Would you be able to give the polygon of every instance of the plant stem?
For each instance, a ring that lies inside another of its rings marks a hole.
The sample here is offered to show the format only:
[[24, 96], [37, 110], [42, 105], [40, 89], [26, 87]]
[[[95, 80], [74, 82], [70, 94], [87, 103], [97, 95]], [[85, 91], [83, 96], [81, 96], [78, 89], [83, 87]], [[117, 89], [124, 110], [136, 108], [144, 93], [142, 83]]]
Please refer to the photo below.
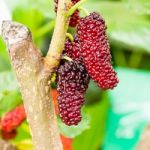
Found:
[[62, 53], [64, 49], [64, 44], [66, 39], [66, 35], [68, 27], [69, 19], [70, 18], [66, 17], [72, 3], [71, 4], [71, 0], [59, 0], [57, 14], [56, 22], [54, 31], [51, 42], [47, 55], [45, 59], [45, 64], [48, 72], [52, 72], [58, 67], [61, 57]]
[[73, 34], [67, 33], [66, 32], [66, 37], [69, 38], [69, 39], [72, 43], [74, 40], [73, 36], [71, 35]]
[[80, 1], [70, 8], [70, 9], [67, 14], [67, 17], [70, 17], [81, 5], [87, 1], [88, 0], [82, 0]]

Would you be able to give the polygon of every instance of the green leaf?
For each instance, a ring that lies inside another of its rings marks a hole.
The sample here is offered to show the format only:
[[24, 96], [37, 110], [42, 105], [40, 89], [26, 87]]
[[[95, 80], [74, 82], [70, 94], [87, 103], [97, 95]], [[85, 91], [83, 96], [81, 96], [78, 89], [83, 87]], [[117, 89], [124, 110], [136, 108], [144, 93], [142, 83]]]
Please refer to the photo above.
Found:
[[77, 136], [74, 140], [73, 145], [73, 149], [76, 150], [80, 150], [78, 149], [85, 150], [94, 150], [99, 149], [100, 145], [103, 141], [104, 131], [105, 133], [105, 128], [107, 113], [109, 107], [109, 103], [107, 99], [108, 98], [104, 96], [104, 99], [101, 101], [95, 104], [90, 106], [86, 106], [85, 109], [88, 113], [89, 114], [91, 119], [90, 124], [90, 128], [82, 133], [81, 135]]
[[9, 70], [10, 68], [10, 63], [7, 51], [4, 43], [1, 37], [0, 38], [0, 71]]
[[22, 102], [21, 94], [19, 93], [16, 79], [14, 74], [10, 71], [4, 71], [6, 72], [1, 72], [0, 75], [0, 115], [3, 115], [4, 113], [9, 111], [14, 108], [14, 107]]
[[81, 134], [81, 133], [89, 128], [89, 124], [90, 120], [89, 116], [86, 114], [82, 113], [82, 117], [83, 117], [81, 122], [76, 126], [68, 126], [63, 123], [60, 119], [58, 119], [58, 123], [59, 127], [61, 133], [67, 137], [73, 138]]
[[94, 81], [90, 80], [90, 81], [87, 92], [86, 93], [86, 97], [85, 95], [86, 100], [86, 104], [89, 104], [95, 102], [99, 100], [102, 94], [102, 92], [100, 88], [98, 86]]
[[4, 71], [6, 72], [1, 72], [0, 75], [0, 93], [6, 93], [12, 91], [17, 91], [18, 89], [18, 87], [16, 79], [14, 74], [10, 71]]
[[[12, 11], [13, 12], [14, 12], [16, 8], [20, 8], [26, 10], [37, 10], [40, 13], [44, 15], [44, 17], [50, 18], [54, 18], [55, 14], [54, 9], [54, 4], [53, 0], [49, 1], [49, 0], [42, 1], [44, 0], [21, 0], [23, 1], [17, 0], [7, 0], [7, 4], [10, 8]], [[26, 11], [27, 13], [28, 15], [28, 12]], [[18, 16], [20, 15], [19, 13]], [[34, 19], [33, 21], [35, 21]]]
[[21, 103], [22, 103], [22, 101], [21, 94], [17, 91], [11, 91], [13, 92], [9, 92], [3, 95], [3, 96], [0, 100], [0, 116], [7, 112], [11, 110]]
[[150, 1], [148, 0], [124, 0], [128, 2], [128, 4], [129, 8], [133, 10], [137, 13], [142, 14], [148, 14], [149, 16], [150, 12]]
[[16, 143], [23, 142], [21, 141], [27, 140], [31, 140], [32, 139], [31, 136], [29, 126], [27, 122], [25, 121], [21, 124], [22, 125], [18, 127], [17, 130], [17, 135], [15, 139], [13, 141]]

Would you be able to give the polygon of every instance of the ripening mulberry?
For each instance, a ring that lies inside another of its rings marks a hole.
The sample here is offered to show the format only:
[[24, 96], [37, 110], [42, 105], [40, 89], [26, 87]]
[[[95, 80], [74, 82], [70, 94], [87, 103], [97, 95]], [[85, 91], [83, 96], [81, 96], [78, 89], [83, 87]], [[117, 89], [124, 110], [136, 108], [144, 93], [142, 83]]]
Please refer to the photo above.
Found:
[[3, 118], [1, 122], [1, 126], [2, 130], [6, 132], [10, 132], [17, 128], [26, 118], [25, 110], [24, 109], [23, 105], [19, 105], [21, 106], [18, 106], [13, 110], [7, 113]]
[[[76, 26], [78, 23], [80, 19], [79, 10], [76, 10], [72, 15], [70, 18], [69, 26], [73, 27], [77, 27]], [[60, 0], [54, 0], [55, 5], [54, 3], [55, 6], [55, 12], [57, 12], [58, 5], [58, 1]], [[81, 0], [72, 0], [73, 5], [74, 5]]]
[[66, 55], [74, 60], [76, 60], [80, 59], [81, 62], [82, 58], [80, 56], [80, 45], [77, 35], [76, 37], [75, 35], [74, 40], [72, 43], [70, 40], [66, 40], [65, 45], [65, 50], [63, 52], [64, 55]]
[[58, 102], [60, 117], [64, 123], [70, 126], [73, 125], [77, 125], [81, 120], [81, 108], [84, 102], [84, 95], [86, 90], [88, 86], [89, 81], [89, 77], [85, 69], [85, 68], [79, 60], [77, 61], [62, 61], [57, 71], [57, 84], [58, 98]]
[[106, 27], [105, 22], [101, 16], [97, 13], [93, 12], [95, 13], [92, 13], [88, 16], [84, 18], [81, 18], [77, 28], [77, 31], [81, 46], [80, 53], [81, 54], [85, 65], [88, 72], [90, 76], [94, 81], [98, 83], [99, 86], [103, 89], [112, 89], [117, 85], [118, 81], [118, 79], [116, 73], [113, 69], [111, 64], [111, 60], [110, 49], [107, 36], [106, 35]]

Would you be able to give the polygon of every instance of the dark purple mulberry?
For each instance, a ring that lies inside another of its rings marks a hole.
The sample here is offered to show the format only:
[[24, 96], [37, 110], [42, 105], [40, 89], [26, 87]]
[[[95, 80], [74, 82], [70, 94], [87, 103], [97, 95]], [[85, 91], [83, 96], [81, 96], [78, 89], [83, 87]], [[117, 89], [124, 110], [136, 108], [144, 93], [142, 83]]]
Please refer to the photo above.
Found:
[[81, 120], [81, 108], [84, 102], [84, 95], [86, 90], [88, 86], [89, 81], [89, 77], [87, 73], [85, 68], [79, 60], [77, 61], [68, 61], [64, 60], [66, 61], [62, 61], [57, 71], [57, 82], [58, 100], [58, 104], [60, 116], [63, 122], [68, 125], [77, 125]]
[[81, 46], [80, 53], [81, 54], [85, 65], [88, 72], [90, 76], [94, 81], [98, 83], [99, 86], [103, 89], [112, 89], [117, 85], [118, 81], [118, 79], [116, 73], [113, 69], [111, 64], [111, 60], [110, 49], [107, 36], [106, 35], [106, 27], [105, 22], [101, 16], [97, 13], [93, 12], [95, 13], [92, 13], [88, 16], [84, 18], [81, 18], [77, 28], [77, 31]]
[[[76, 26], [78, 23], [80, 19], [79, 10], [76, 10], [72, 15], [70, 18], [69, 26], [73, 27], [77, 27]], [[58, 5], [58, 1], [60, 0], [54, 0], [55, 10], [56, 13], [57, 11]], [[73, 5], [74, 5], [81, 0], [72, 0]]]

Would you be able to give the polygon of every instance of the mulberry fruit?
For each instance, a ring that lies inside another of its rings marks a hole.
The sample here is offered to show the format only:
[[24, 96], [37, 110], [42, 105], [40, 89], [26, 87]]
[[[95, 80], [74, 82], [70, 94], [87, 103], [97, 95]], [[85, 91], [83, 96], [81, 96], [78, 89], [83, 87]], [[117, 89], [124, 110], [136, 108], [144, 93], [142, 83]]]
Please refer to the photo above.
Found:
[[80, 56], [80, 44], [77, 36], [76, 35], [73, 42], [69, 41], [71, 40], [66, 40], [65, 45], [65, 51], [64, 49], [63, 54], [68, 56], [69, 57], [70, 57], [74, 60], [78, 60], [78, 59], [82, 60], [82, 58]]
[[[73, 27], [77, 27], [76, 26], [78, 23], [80, 19], [79, 12], [79, 10], [76, 10], [72, 15], [70, 18], [69, 25], [69, 26]], [[60, 0], [54, 0], [55, 5], [54, 3], [55, 6], [55, 12], [57, 12], [58, 5], [58, 1]], [[72, 0], [73, 5], [74, 5], [81, 0]]]
[[57, 82], [58, 100], [58, 105], [59, 109], [60, 117], [64, 123], [70, 126], [73, 125], [77, 125], [81, 120], [81, 108], [84, 102], [84, 95], [86, 90], [88, 86], [89, 81], [89, 77], [85, 69], [85, 68], [79, 60], [77, 61], [62, 61], [57, 71]]
[[81, 18], [79, 23], [77, 27], [77, 31], [80, 43], [80, 53], [82, 56], [84, 63], [89, 74], [92, 79], [103, 89], [112, 89], [117, 85], [118, 81], [118, 79], [116, 73], [113, 69], [112, 65], [111, 64], [111, 60], [110, 49], [107, 36], [106, 35], [106, 27], [105, 22], [101, 16], [97, 13], [93, 12], [95, 13], [92, 13], [88, 16], [84, 18]]
[[21, 105], [17, 107], [13, 110], [7, 113], [6, 114], [3, 118], [1, 122], [1, 127], [4, 132], [10, 132], [17, 128], [26, 118], [25, 110], [24, 109], [23, 105]]

